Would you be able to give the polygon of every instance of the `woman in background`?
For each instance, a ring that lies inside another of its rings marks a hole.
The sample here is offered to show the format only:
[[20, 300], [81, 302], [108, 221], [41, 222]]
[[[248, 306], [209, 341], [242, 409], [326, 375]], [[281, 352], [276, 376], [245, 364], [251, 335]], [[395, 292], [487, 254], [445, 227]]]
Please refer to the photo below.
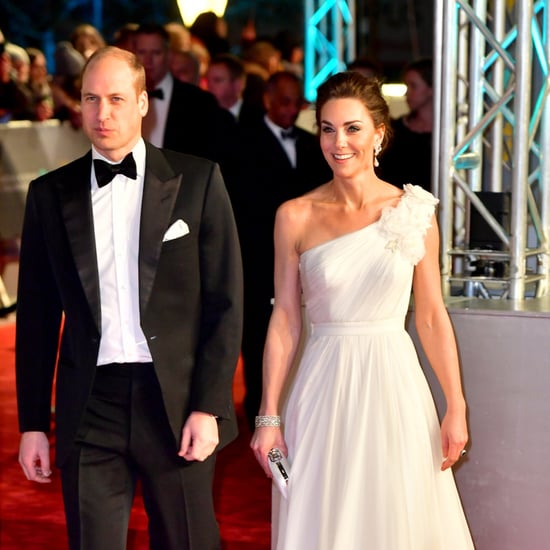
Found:
[[29, 77], [27, 86], [30, 91], [35, 119], [39, 121], [48, 120], [54, 116], [54, 107], [52, 91], [50, 85], [46, 59], [42, 51], [36, 48], [31, 47], [26, 49], [30, 60]]
[[380, 166], [377, 172], [381, 178], [401, 188], [407, 183], [418, 185], [431, 192], [432, 142], [433, 118], [433, 94], [432, 59], [424, 58], [408, 64], [403, 71], [403, 80], [407, 87], [406, 98], [410, 113], [392, 121], [393, 139], [380, 161]]

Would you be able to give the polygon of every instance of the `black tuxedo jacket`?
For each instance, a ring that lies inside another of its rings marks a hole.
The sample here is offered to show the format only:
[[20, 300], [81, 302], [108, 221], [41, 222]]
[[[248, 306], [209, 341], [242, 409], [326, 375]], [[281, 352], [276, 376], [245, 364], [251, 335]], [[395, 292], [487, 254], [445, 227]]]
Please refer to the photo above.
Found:
[[261, 124], [265, 113], [263, 106], [253, 104], [251, 101], [243, 100], [239, 114], [237, 123], [241, 131], [250, 127], [254, 128]]
[[[220, 447], [237, 435], [232, 398], [232, 379], [240, 348], [242, 321], [242, 279], [240, 253], [233, 215], [218, 166], [206, 160], [158, 149], [146, 143], [146, 164], [139, 238], [139, 300], [141, 326], [146, 336], [162, 391], [166, 411], [174, 436], [175, 449], [179, 446], [182, 426], [191, 411], [204, 411], [219, 416]], [[48, 431], [50, 426], [50, 404], [55, 365], [58, 356], [56, 384], [56, 463], [61, 466], [70, 450], [86, 406], [94, 379], [101, 331], [101, 319], [98, 272], [93, 227], [90, 184], [91, 156], [91, 151], [83, 157], [32, 182], [28, 193], [21, 248], [16, 337], [16, 374], [20, 431]], [[179, 218], [189, 225], [189, 234], [163, 243], [165, 231]]]
[[236, 130], [236, 123], [232, 115], [224, 109], [220, 108], [215, 97], [197, 86], [174, 79], [174, 83], [165, 128], [163, 147], [172, 150], [204, 157], [221, 164], [222, 168], [231, 155], [227, 150], [233, 143]]
[[245, 270], [245, 295], [252, 299], [262, 296], [261, 301], [270, 307], [269, 300], [273, 295], [274, 250], [273, 243], [273, 232], [276, 209], [284, 202], [297, 197], [330, 180], [333, 175], [322, 154], [317, 136], [296, 127], [296, 167], [292, 166], [288, 157], [280, 142], [262, 119], [260, 123], [244, 130], [239, 164], [241, 168], [240, 175], [231, 179], [229, 190], [237, 218]]

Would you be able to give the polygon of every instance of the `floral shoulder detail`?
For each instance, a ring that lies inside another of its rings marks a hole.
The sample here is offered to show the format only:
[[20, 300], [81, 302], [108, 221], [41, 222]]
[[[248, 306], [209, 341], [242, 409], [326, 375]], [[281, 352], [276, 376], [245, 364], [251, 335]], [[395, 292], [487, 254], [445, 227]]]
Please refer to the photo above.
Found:
[[379, 226], [380, 233], [386, 241], [386, 248], [394, 252], [398, 251], [415, 266], [425, 254], [424, 236], [431, 225], [430, 222], [436, 206], [439, 201], [430, 193], [418, 185], [406, 184], [404, 188], [404, 193], [396, 207], [385, 207], [381, 214]]

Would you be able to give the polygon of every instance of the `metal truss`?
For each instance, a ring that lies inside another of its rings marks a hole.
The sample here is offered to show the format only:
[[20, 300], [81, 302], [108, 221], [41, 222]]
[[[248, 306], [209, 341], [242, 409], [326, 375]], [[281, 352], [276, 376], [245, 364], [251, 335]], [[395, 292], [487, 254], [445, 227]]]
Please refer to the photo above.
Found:
[[[436, 0], [434, 39], [434, 150], [433, 171], [434, 191], [440, 197], [441, 257], [443, 287], [447, 296], [458, 291], [467, 296], [510, 298], [514, 300], [545, 295], [549, 292], [550, 182], [550, 118], [548, 67], [550, 52], [549, 26], [550, 18], [547, 1], [519, 0], [514, 1], [460, 0]], [[476, 212], [493, 231], [500, 246], [492, 248], [471, 247], [470, 234], [472, 217]], [[505, 194], [510, 199], [509, 224], [486, 206], [479, 191]]]
[[310, 101], [315, 101], [317, 87], [330, 76], [345, 69], [347, 64], [355, 58], [355, 2], [351, 0], [305, 0], [305, 55], [304, 78], [305, 98]]

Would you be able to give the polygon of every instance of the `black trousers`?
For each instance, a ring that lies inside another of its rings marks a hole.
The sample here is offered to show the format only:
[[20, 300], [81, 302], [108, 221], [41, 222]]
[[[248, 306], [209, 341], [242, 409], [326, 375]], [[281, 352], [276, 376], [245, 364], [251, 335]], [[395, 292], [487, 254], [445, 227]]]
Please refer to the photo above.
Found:
[[220, 538], [214, 512], [212, 489], [215, 455], [204, 462], [188, 462], [177, 455], [176, 444], [167, 419], [157, 378], [152, 364], [114, 364], [98, 367], [95, 383], [73, 452], [61, 472], [70, 550], [125, 550], [129, 518], [137, 479], [141, 482], [144, 505], [149, 518], [150, 550], [219, 550]]

